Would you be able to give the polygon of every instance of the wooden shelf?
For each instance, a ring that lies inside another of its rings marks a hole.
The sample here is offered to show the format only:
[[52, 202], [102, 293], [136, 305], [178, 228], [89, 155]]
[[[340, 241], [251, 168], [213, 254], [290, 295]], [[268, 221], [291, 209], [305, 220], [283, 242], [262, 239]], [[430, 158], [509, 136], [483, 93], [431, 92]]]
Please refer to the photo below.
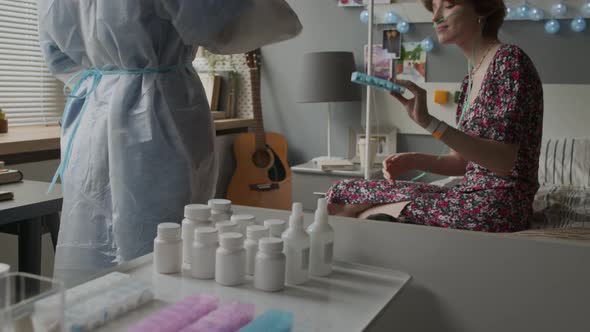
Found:
[[[389, 4], [375, 4], [374, 6], [375, 24], [386, 24], [384, 21], [384, 14], [388, 11], [392, 10], [399, 14], [402, 18], [410, 23], [432, 23], [432, 13], [425, 9], [425, 8], [420, 1], [410, 0], [397, 0], [399, 1]], [[570, 7], [564, 16], [557, 18], [560, 20], [565, 19], [569, 20], [577, 16], [581, 15], [579, 8], [586, 0], [573, 0], [564, 2]], [[551, 6], [558, 1], [552, 0], [536, 0], [533, 5], [544, 10], [546, 18], [550, 18]], [[514, 8], [526, 2], [522, 1], [518, 2], [507, 3], [506, 6]], [[529, 21], [528, 18], [522, 19], [516, 18], [506, 19], [508, 21]], [[530, 2], [529, 6], [533, 6]], [[433, 30], [433, 37], [435, 34]], [[350, 7], [354, 8], [358, 7]]]
[[[22, 127], [10, 127], [8, 134], [0, 134], [0, 155], [10, 155], [33, 152], [56, 150], [60, 149], [60, 126], [24, 126]], [[255, 125], [255, 119], [223, 119], [221, 120], [215, 120], [215, 127], [216, 131], [236, 129], [243, 128], [247, 128]]]
[[[425, 9], [425, 8], [420, 1], [410, 0], [404, 0], [404, 1], [388, 4], [374, 4], [374, 15], [375, 19], [374, 24], [378, 25], [385, 24], [384, 17], [385, 13], [392, 10], [396, 12], [402, 19], [410, 23], [432, 23], [432, 13]], [[351, 8], [357, 8], [356, 6]]]
[[242, 128], [246, 128], [253, 127], [256, 123], [254, 119], [240, 119], [234, 118], [232, 119], [227, 119], [215, 120], [215, 127], [216, 131]]

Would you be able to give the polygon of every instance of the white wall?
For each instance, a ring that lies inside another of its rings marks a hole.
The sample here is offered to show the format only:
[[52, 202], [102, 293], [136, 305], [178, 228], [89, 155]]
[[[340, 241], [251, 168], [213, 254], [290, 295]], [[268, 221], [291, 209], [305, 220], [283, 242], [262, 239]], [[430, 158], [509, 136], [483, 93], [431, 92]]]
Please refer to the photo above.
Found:
[[[590, 123], [590, 85], [580, 84], [543, 84], [544, 96], [544, 137], [582, 137], [590, 135], [587, 124]], [[387, 94], [377, 91], [375, 95], [377, 110], [371, 110], [374, 121], [380, 123], [380, 126], [395, 126], [404, 134], [426, 134], [425, 130], [414, 123], [396, 100]], [[455, 125], [455, 114], [457, 105], [453, 103], [445, 105], [434, 104], [434, 91], [438, 89], [453, 92], [459, 89], [459, 83], [427, 83], [422, 85], [428, 92], [428, 107], [432, 114], [451, 125]]]

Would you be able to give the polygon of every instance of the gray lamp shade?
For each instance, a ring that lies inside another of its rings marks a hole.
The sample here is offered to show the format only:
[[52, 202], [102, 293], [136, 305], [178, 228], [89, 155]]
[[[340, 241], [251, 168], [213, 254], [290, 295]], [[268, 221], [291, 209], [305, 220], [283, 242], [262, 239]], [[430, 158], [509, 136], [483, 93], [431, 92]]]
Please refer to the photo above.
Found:
[[303, 103], [330, 102], [340, 102], [357, 101], [361, 100], [361, 93], [360, 86], [351, 82], [351, 75], [356, 69], [353, 53], [349, 52], [315, 52], [304, 55], [302, 64], [300, 68], [301, 75], [299, 81], [298, 102]]

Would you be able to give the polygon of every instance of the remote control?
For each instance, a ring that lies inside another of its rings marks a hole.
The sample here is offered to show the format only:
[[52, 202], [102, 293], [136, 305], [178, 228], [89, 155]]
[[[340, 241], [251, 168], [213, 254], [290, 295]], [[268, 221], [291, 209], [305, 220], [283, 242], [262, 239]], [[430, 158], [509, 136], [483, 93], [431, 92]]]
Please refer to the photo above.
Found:
[[385, 90], [402, 94], [405, 92], [405, 88], [404, 88], [399, 85], [394, 83], [387, 80], [372, 76], [359, 72], [353, 72], [351, 78], [351, 82], [359, 84], [368, 85]]

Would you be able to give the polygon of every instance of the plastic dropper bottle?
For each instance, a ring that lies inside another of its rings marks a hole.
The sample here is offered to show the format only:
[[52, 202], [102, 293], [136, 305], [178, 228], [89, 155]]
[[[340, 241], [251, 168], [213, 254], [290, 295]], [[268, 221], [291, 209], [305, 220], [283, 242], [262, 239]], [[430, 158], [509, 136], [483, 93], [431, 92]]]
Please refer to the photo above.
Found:
[[303, 209], [301, 203], [295, 202], [292, 206], [292, 212], [289, 219], [289, 228], [281, 235], [284, 242], [284, 251], [286, 258], [286, 283], [293, 285], [297, 285], [306, 282], [309, 278], [309, 266], [310, 240], [303, 223]]
[[310, 274], [313, 276], [328, 276], [332, 271], [334, 239], [334, 231], [328, 221], [327, 201], [323, 198], [319, 198], [317, 204], [314, 222], [306, 229], [309, 234], [311, 243], [310, 260]]

